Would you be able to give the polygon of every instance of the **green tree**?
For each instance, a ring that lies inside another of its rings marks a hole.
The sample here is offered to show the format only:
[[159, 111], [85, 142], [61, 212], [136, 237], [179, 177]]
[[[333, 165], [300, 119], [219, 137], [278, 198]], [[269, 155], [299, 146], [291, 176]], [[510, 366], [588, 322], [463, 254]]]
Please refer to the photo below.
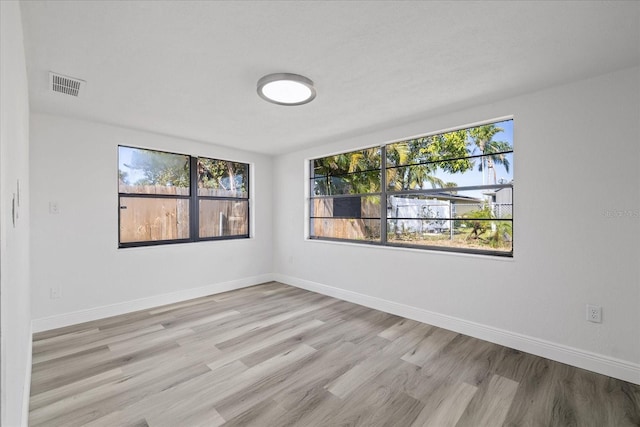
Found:
[[119, 183], [124, 184], [129, 184], [128, 179], [128, 173], [119, 169], [118, 172], [119, 179]]
[[388, 173], [388, 185], [395, 190], [423, 189], [427, 183], [433, 188], [443, 188], [448, 184], [436, 176], [439, 171], [450, 173], [462, 173], [472, 168], [473, 164], [471, 160], [464, 158], [469, 155], [466, 129], [431, 136], [418, 138], [393, 144], [387, 145], [387, 166], [391, 168]]
[[198, 188], [219, 189], [225, 190], [234, 193], [247, 191], [247, 168], [246, 164], [236, 162], [206, 158], [198, 158]]
[[[508, 173], [510, 164], [506, 154], [513, 149], [507, 141], [494, 141], [493, 137], [504, 130], [493, 124], [466, 129], [413, 139], [387, 145], [386, 150], [385, 169], [388, 188], [397, 191], [416, 189], [453, 187], [455, 183], [445, 182], [437, 176], [439, 172], [450, 174], [463, 173], [475, 167], [475, 161], [467, 158], [479, 149], [481, 156], [477, 169], [483, 173], [483, 184], [487, 184], [487, 176], [491, 170], [494, 184], [497, 180], [495, 164], [503, 165]], [[379, 191], [381, 151], [378, 147], [315, 159], [314, 164], [315, 194], [361, 194]]]
[[189, 175], [189, 157], [187, 156], [148, 150], [136, 150], [132, 153], [131, 160], [131, 164], [124, 165], [129, 168], [142, 171], [144, 177], [136, 181], [134, 185], [156, 185], [182, 187], [188, 188], [190, 180]]
[[506, 171], [509, 172], [510, 164], [505, 152], [513, 151], [512, 145], [505, 141], [494, 141], [493, 137], [497, 134], [504, 131], [503, 129], [498, 127], [494, 124], [489, 124], [472, 128], [468, 130], [469, 136], [472, 142], [482, 155], [481, 160], [478, 165], [478, 170], [482, 173], [483, 181], [483, 185], [488, 184], [490, 173], [492, 176], [494, 185], [497, 181], [497, 175], [495, 169], [495, 164], [503, 165]]
[[467, 236], [467, 239], [482, 239], [482, 235], [487, 232], [490, 226], [488, 219], [492, 218], [492, 212], [490, 206], [485, 203], [482, 208], [468, 212], [464, 217], [466, 219], [461, 223], [471, 230]]
[[314, 162], [315, 193], [328, 195], [343, 194], [363, 194], [380, 191], [380, 160], [381, 153], [379, 147], [363, 150], [340, 154], [317, 159]]

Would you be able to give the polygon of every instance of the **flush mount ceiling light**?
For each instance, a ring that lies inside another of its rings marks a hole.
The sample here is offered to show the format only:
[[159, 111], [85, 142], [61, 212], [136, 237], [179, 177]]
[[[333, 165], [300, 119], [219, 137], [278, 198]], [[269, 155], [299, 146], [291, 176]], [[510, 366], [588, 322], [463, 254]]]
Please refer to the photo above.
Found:
[[258, 81], [257, 90], [259, 96], [269, 102], [281, 105], [293, 106], [305, 104], [313, 100], [316, 96], [316, 92], [312, 81], [304, 76], [288, 73], [277, 73], [264, 76]]

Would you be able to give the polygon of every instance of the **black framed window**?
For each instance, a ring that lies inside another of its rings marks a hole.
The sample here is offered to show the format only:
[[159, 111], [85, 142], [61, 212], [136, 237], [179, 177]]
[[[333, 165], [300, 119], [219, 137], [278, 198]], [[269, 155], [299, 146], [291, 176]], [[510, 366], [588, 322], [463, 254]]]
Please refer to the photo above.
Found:
[[378, 147], [311, 160], [311, 189], [310, 224], [311, 236], [317, 238], [363, 240], [379, 243], [381, 238], [380, 214], [381, 188], [381, 149]]
[[249, 164], [125, 146], [119, 146], [119, 186], [119, 247], [130, 247], [209, 240], [249, 238]]
[[347, 241], [396, 246], [506, 256], [513, 256], [513, 119], [463, 129], [419, 137], [371, 148], [314, 159], [310, 163], [310, 238]]
[[239, 237], [248, 237], [249, 229], [249, 191], [249, 164], [199, 157], [197, 161], [198, 179], [197, 188], [198, 210], [198, 239], [204, 239]]

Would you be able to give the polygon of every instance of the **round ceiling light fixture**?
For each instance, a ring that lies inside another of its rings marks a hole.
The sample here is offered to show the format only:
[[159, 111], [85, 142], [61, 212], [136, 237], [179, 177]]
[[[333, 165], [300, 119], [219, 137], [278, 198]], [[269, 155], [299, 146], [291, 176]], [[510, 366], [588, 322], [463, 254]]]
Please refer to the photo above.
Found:
[[257, 88], [258, 95], [266, 101], [280, 105], [293, 106], [305, 104], [313, 100], [316, 96], [316, 91], [312, 81], [304, 76], [288, 73], [277, 73], [264, 76], [258, 81]]

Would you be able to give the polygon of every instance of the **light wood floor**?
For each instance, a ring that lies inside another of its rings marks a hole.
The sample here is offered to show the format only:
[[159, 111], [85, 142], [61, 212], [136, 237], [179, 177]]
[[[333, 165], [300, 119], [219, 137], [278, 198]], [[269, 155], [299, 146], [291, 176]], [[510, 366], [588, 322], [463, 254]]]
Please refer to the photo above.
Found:
[[274, 282], [253, 287], [34, 335], [30, 419], [31, 426], [217, 426], [414, 426], [640, 426], [640, 387], [459, 334]]

